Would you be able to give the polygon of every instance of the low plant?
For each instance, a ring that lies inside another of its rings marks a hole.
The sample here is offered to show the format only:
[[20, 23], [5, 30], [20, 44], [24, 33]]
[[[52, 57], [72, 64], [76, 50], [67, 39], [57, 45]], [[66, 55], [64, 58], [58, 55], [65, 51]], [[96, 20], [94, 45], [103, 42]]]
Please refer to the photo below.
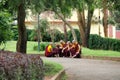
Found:
[[37, 55], [33, 54], [35, 55], [30, 54], [32, 55], [27, 55], [19, 53], [15, 53], [8, 51], [0, 51], [0, 56], [1, 54], [0, 59], [0, 80], [43, 80], [44, 75], [43, 68], [43, 63], [40, 57], [40, 55]]
[[[46, 46], [50, 43], [45, 42], [41, 42], [40, 45], [40, 51], [45, 51]], [[34, 45], [33, 50], [37, 51], [38, 49], [38, 45]]]

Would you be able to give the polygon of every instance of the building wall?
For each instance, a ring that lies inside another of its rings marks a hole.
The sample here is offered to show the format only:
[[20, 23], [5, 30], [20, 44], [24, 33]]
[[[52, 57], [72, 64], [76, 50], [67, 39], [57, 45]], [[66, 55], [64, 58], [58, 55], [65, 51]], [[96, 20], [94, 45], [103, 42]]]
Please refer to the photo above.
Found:
[[120, 39], [120, 30], [116, 30], [116, 38], [119, 39]]

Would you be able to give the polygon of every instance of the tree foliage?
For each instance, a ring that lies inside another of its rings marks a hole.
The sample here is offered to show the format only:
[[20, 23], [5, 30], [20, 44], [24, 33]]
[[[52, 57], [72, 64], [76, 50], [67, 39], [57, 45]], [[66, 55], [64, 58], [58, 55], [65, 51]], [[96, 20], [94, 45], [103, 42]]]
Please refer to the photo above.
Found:
[[11, 36], [12, 33], [10, 29], [11, 27], [10, 21], [11, 23], [10, 14], [7, 12], [1, 12], [0, 15], [0, 46], [3, 42], [4, 43], [8, 40], [10, 40], [12, 35]]
[[12, 10], [17, 12], [17, 16], [18, 28], [18, 36], [17, 47], [16, 48], [17, 52], [27, 53], [26, 52], [27, 47], [26, 49], [27, 46], [27, 36], [25, 24], [26, 10], [28, 9], [32, 9], [34, 11], [39, 13], [44, 10], [43, 6], [44, 8], [43, 2], [45, 1], [41, 0], [7, 0], [8, 2], [9, 8], [12, 9]]

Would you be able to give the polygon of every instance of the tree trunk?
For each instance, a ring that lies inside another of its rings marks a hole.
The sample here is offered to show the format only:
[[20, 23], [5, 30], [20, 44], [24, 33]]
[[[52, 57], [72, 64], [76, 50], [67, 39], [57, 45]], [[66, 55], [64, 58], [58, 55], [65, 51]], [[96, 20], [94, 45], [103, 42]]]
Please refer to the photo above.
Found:
[[103, 20], [104, 32], [104, 36], [107, 37], [108, 37], [108, 29], [107, 31], [108, 27], [107, 18], [108, 18], [107, 5], [107, 1], [105, 0], [103, 0], [103, 15], [104, 13]]
[[70, 29], [72, 33], [73, 37], [73, 39], [77, 41], [77, 37], [75, 32], [71, 25], [60, 15], [58, 15], [60, 14], [56, 12], [58, 11], [54, 11], [62, 20]]
[[85, 35], [85, 22], [83, 21], [86, 21], [82, 19], [86, 19], [82, 17], [85, 17], [81, 14], [84, 14], [80, 12], [82, 11], [77, 10], [78, 23], [78, 25], [80, 32], [81, 36], [80, 36], [82, 41], [82, 45], [85, 47], [87, 47], [87, 45]]
[[85, 47], [89, 47], [88, 40], [89, 42], [89, 37], [91, 26], [91, 21], [93, 14], [94, 8], [93, 10], [89, 8], [91, 7], [89, 5], [88, 12], [88, 19], [86, 24], [85, 21], [85, 16], [84, 11], [80, 12], [82, 11], [77, 10], [78, 24], [81, 36], [80, 36], [82, 41], [82, 45]]
[[68, 39], [67, 38], [67, 28], [65, 22], [63, 26], [64, 28], [64, 33], [65, 37], [65, 41], [66, 43]]
[[88, 44], [90, 34], [91, 26], [91, 22], [94, 10], [95, 9], [90, 9], [90, 6], [88, 6], [88, 16], [86, 29], [85, 34], [86, 32], [85, 36], [86, 34], [86, 42], [88, 48], [89, 46], [89, 42]]
[[41, 37], [40, 26], [39, 21], [40, 23], [39, 19], [40, 21], [39, 16], [39, 12], [38, 14], [38, 50], [40, 53], [40, 43]]
[[16, 48], [17, 52], [26, 53], [27, 39], [26, 29], [25, 24], [25, 19], [26, 13], [25, 12], [25, 8], [24, 1], [22, 4], [22, 1], [18, 8], [18, 36], [17, 47]]

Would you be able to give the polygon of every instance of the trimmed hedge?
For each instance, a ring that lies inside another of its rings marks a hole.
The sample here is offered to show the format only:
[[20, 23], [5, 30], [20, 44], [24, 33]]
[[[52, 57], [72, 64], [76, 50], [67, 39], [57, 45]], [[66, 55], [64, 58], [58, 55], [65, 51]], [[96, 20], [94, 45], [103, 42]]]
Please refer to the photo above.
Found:
[[89, 42], [89, 48], [92, 49], [100, 49], [107, 50], [120, 51], [120, 40], [108, 38], [104, 38], [97, 35], [90, 35]]

